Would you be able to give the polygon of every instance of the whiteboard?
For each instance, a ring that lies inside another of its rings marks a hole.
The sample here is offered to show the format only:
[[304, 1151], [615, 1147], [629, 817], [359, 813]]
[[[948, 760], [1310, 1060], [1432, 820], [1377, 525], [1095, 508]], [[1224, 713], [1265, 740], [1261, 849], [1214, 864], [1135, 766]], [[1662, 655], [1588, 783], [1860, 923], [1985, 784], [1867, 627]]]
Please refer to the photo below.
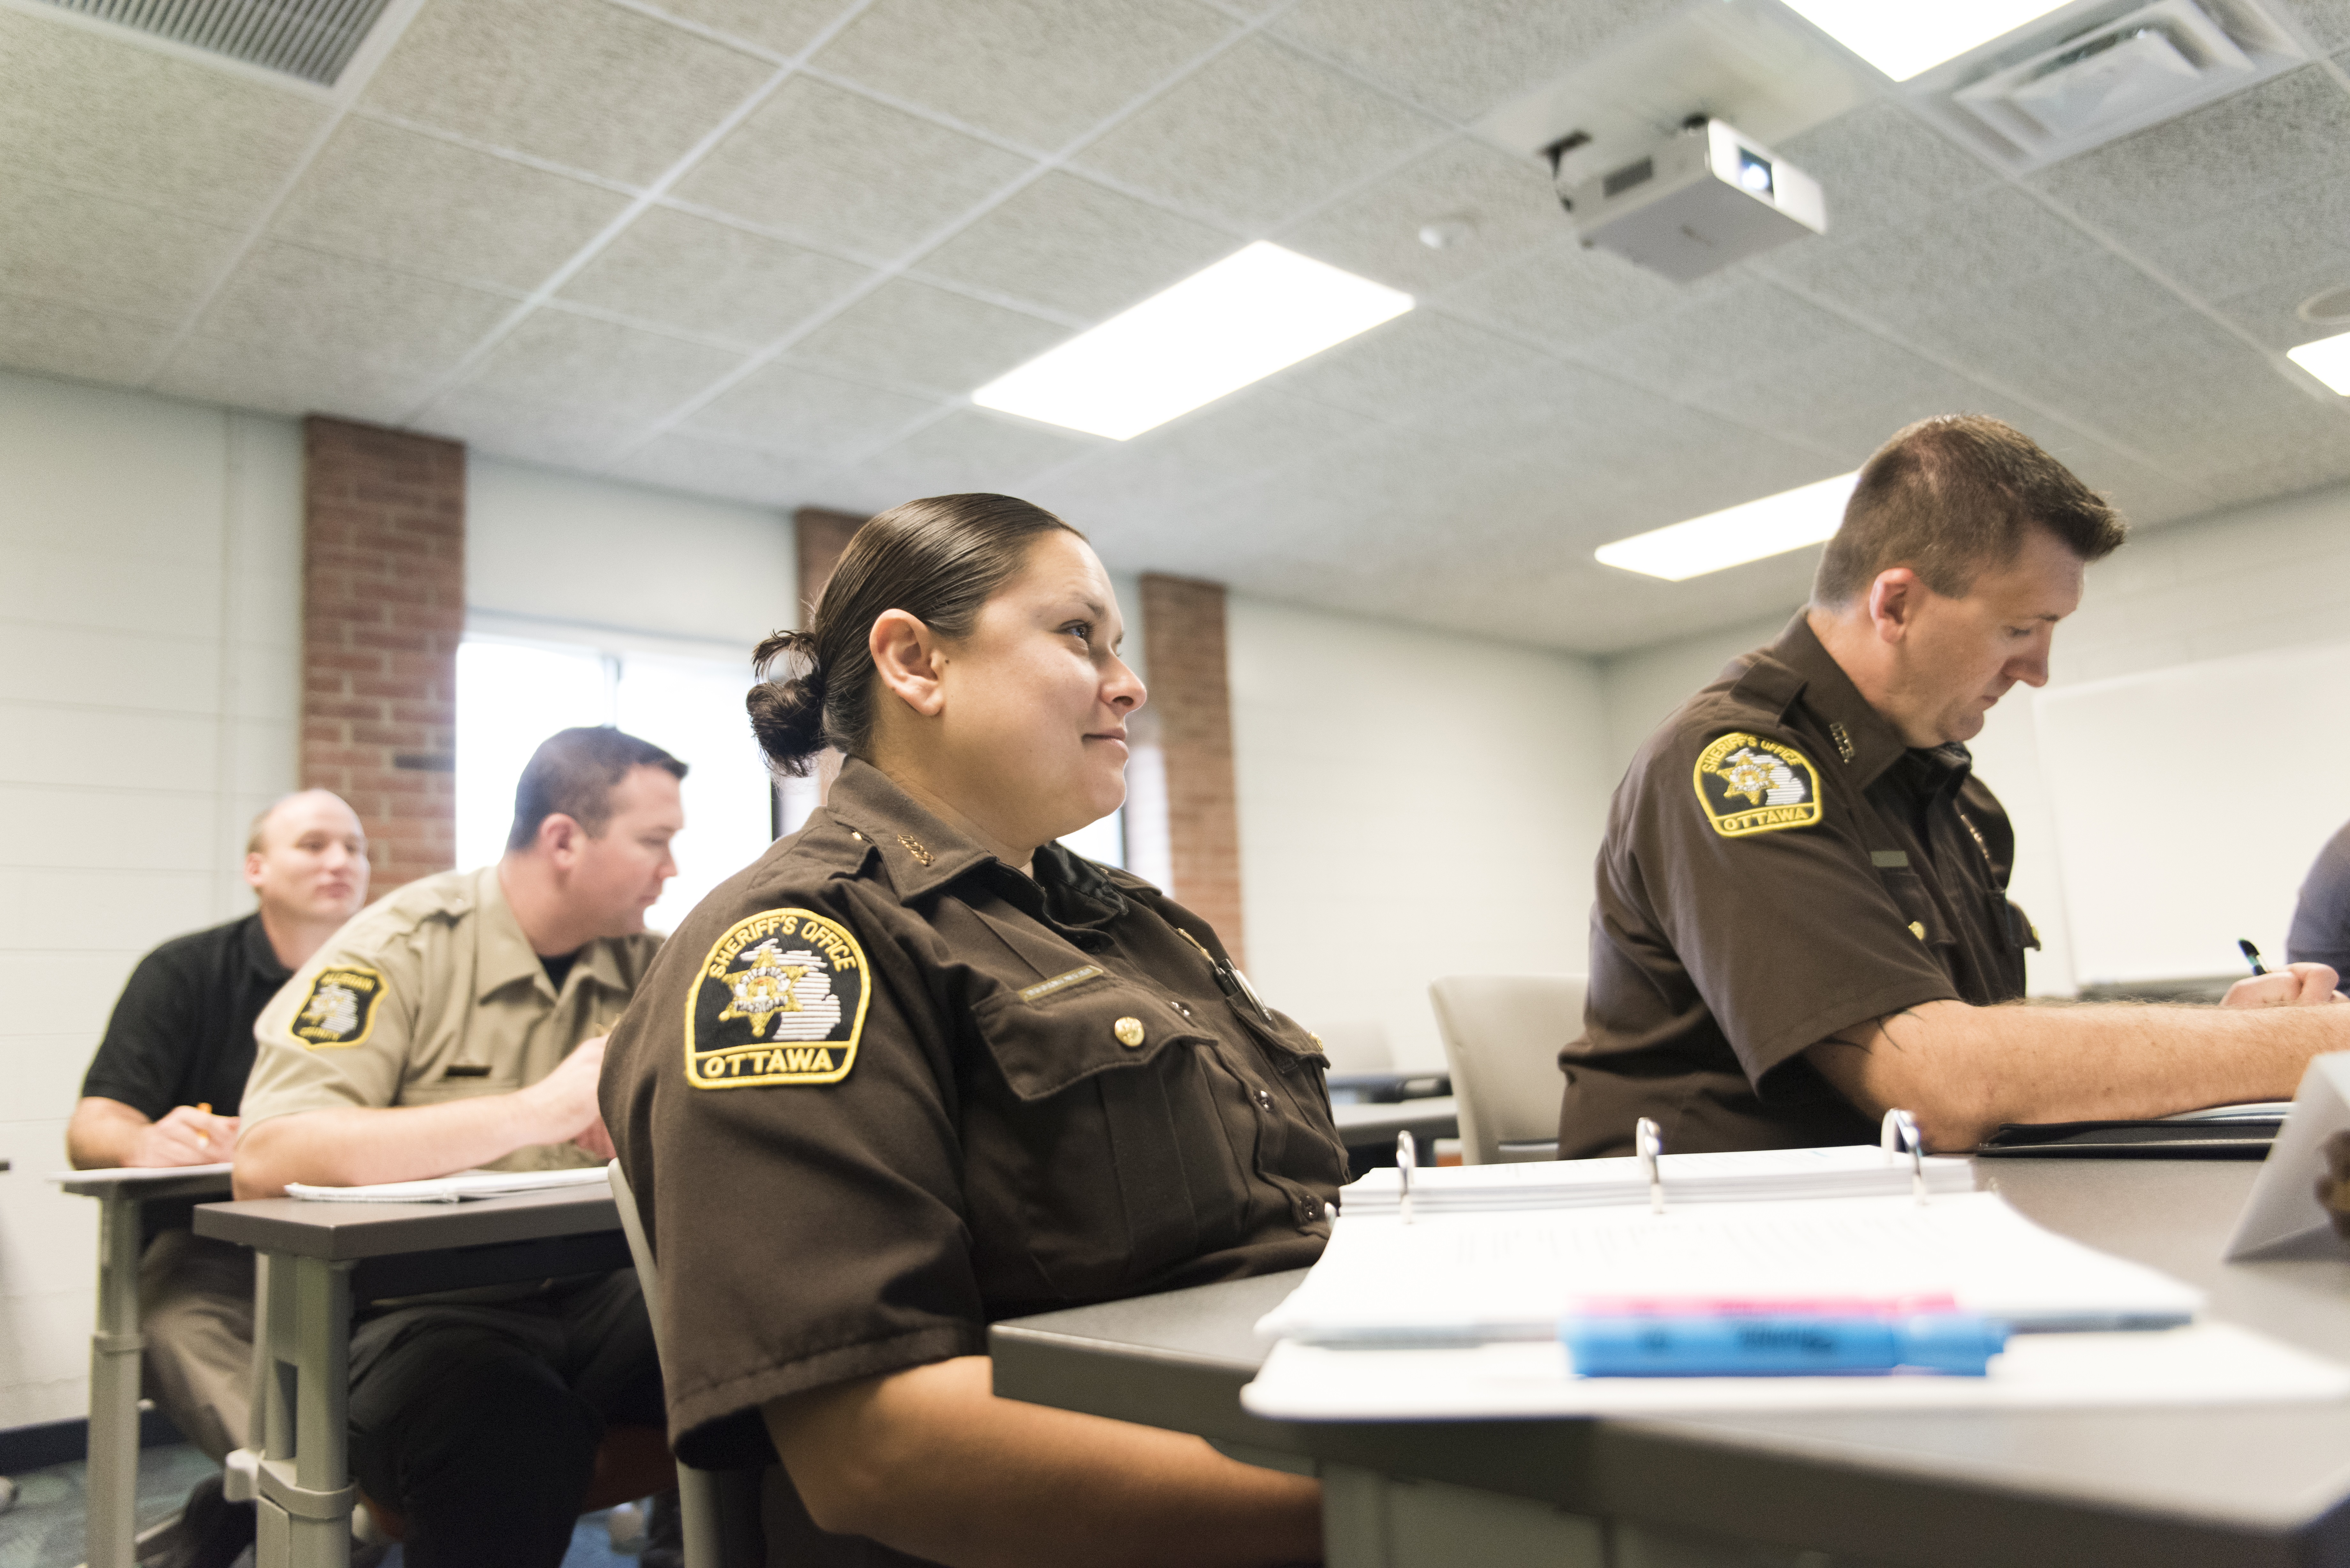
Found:
[[2338, 718], [2350, 681], [2350, 644], [2330, 644], [2236, 657], [2041, 691], [2034, 704], [2042, 774], [2052, 801], [2075, 971], [2083, 985], [2220, 975], [2243, 970], [2235, 940], [2250, 938], [2266, 957], [2281, 963], [2297, 890], [2322, 846], [2350, 818], [2350, 730]]

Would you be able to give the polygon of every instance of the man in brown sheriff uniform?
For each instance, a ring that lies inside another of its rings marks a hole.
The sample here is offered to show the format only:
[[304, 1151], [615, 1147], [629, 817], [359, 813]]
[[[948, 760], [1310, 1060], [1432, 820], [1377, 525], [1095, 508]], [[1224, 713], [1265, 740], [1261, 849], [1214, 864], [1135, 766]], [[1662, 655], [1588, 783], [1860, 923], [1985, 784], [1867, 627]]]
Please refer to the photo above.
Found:
[[[649, 743], [608, 728], [563, 731], [542, 745], [524, 772], [507, 854], [494, 866], [415, 880], [361, 913], [317, 952], [263, 1011], [233, 1178], [240, 1198], [277, 1194], [289, 1183], [353, 1185], [436, 1177], [468, 1168], [534, 1169], [599, 1165], [611, 1151], [594, 1097], [605, 1033], [623, 1012], [660, 945], [642, 919], [675, 867], [668, 844], [682, 825], [677, 785], [686, 765]], [[563, 1557], [608, 1422], [657, 1425], [662, 1417], [658, 1366], [633, 1271], [391, 1303], [363, 1311], [350, 1346], [351, 1469], [369, 1500], [401, 1517], [410, 1564], [553, 1568]]]
[[[612, 1041], [604, 1087], [607, 1116], [660, 1260], [671, 1429], [688, 1462], [731, 1467], [771, 1459], [759, 1407], [795, 1392], [984, 1352], [987, 1324], [1009, 1316], [1303, 1266], [1320, 1255], [1347, 1158], [1329, 1116], [1319, 1042], [1250, 991], [1205, 923], [1142, 881], [1045, 845], [1025, 877], [924, 809], [879, 769], [852, 758], [809, 826], [712, 893], [680, 928]], [[771, 1560], [870, 1565], [916, 1562], [874, 1542], [819, 1533], [801, 1513], [769, 1511]]]
[[[2286, 1012], [2096, 1006], [2020, 1008], [2032, 924], [2005, 894], [2014, 846], [2009, 823], [1965, 751], [1991, 706], [2016, 683], [2044, 684], [2053, 626], [2078, 605], [2085, 566], [2122, 543], [2122, 521], [2056, 461], [2000, 421], [1965, 415], [1922, 421], [1899, 432], [1865, 465], [1805, 609], [1772, 646], [1739, 659], [1649, 737], [1617, 790], [1597, 867], [1585, 1033], [1563, 1050], [1562, 1157], [1628, 1153], [1637, 1118], [1654, 1117], [1668, 1150], [1698, 1151], [1873, 1141], [1887, 1108], [1911, 1110], [1932, 1147], [1969, 1147], [2002, 1123], [2153, 1116], [2230, 1101], [2290, 1096], [2311, 1054], [2350, 1047], [2350, 1008]], [[2332, 1001], [2335, 976], [2322, 965], [2299, 965], [2230, 994], [2239, 1008]]]

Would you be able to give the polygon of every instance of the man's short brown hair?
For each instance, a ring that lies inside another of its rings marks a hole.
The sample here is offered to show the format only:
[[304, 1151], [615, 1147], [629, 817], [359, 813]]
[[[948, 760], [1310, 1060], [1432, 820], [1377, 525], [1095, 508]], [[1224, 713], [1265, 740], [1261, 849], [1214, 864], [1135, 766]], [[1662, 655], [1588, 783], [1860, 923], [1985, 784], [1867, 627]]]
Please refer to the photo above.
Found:
[[608, 726], [570, 728], [557, 732], [540, 744], [523, 772], [516, 788], [515, 815], [506, 847], [511, 851], [529, 847], [546, 816], [560, 814], [573, 818], [592, 838], [600, 836], [612, 815], [611, 793], [637, 766], [658, 766], [681, 780], [687, 776], [688, 765], [656, 745]]
[[1937, 594], [1962, 598], [1981, 571], [2013, 561], [2033, 526], [2044, 527], [2085, 563], [2101, 559], [2123, 544], [2127, 524], [2111, 506], [2029, 438], [1999, 420], [1979, 415], [1948, 415], [1923, 420], [1906, 427], [1877, 450], [1861, 470], [1838, 531], [1829, 543], [1815, 576], [1811, 603], [1825, 609], [1846, 607], [1886, 569], [1908, 566]]

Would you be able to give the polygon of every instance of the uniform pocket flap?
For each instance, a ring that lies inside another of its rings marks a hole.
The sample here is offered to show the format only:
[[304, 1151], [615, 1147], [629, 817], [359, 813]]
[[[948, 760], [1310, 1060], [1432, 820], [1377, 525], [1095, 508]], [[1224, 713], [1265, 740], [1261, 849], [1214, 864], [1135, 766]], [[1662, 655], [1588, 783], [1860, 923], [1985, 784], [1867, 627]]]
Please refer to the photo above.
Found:
[[1953, 940], [1929, 889], [1917, 871], [1904, 867], [1879, 867], [1879, 874], [1899, 909], [1901, 918], [1914, 938], [1929, 945], [1947, 943]]
[[973, 1019], [994, 1060], [1015, 1095], [1028, 1102], [1050, 1097], [1098, 1073], [1147, 1064], [1174, 1040], [1207, 1038], [1169, 1004], [1139, 989], [1116, 982], [1095, 981], [1027, 1001], [1018, 992], [1006, 991], [988, 997], [973, 1007]]

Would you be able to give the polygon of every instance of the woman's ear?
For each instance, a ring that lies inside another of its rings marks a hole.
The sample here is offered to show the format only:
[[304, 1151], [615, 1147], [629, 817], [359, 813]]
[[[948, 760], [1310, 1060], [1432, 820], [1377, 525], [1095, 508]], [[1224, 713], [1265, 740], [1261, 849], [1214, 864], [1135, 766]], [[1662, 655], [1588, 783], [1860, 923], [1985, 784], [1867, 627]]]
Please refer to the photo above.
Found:
[[881, 686], [921, 717], [935, 717], [944, 707], [941, 651], [935, 634], [922, 620], [902, 610], [891, 608], [877, 618], [868, 638], [868, 649]]

